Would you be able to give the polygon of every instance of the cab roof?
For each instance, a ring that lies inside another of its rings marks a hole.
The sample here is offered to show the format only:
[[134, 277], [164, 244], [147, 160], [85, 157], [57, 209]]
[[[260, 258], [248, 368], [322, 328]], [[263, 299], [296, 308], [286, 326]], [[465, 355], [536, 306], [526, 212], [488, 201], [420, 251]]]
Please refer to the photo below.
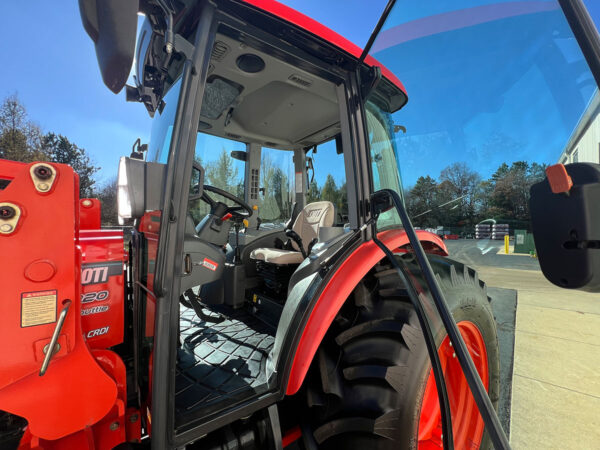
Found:
[[[275, 0], [241, 0], [243, 2], [290, 23], [328, 42], [332, 45], [358, 59], [360, 58], [362, 52], [361, 48], [339, 34], [317, 21]], [[371, 56], [369, 54], [365, 60], [365, 64], [370, 67], [376, 66], [380, 68], [383, 76], [396, 87], [402, 91], [405, 96], [407, 95], [405, 87], [399, 79], [388, 69]]]

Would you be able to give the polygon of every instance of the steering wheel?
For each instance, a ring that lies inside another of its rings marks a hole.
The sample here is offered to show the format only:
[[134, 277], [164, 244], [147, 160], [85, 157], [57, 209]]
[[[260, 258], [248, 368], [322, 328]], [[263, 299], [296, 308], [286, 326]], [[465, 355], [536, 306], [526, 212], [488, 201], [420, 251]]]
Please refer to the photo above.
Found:
[[245, 202], [232, 194], [222, 189], [208, 185], [203, 185], [203, 193], [200, 195], [194, 195], [190, 196], [190, 200], [201, 199], [209, 205], [213, 212], [221, 202], [216, 201], [206, 192], [212, 192], [221, 196], [235, 203], [236, 205], [227, 207], [223, 215], [227, 214], [231, 214], [234, 219], [242, 220], [251, 217], [253, 213], [253, 209]]

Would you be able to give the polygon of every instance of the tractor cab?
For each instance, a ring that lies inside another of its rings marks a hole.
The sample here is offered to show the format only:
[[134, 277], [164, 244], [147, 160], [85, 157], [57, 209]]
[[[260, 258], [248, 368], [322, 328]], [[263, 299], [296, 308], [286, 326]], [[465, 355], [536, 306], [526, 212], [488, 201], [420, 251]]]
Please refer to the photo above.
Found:
[[[478, 239], [503, 237], [509, 255], [508, 223], [485, 224], [481, 220], [507, 214], [529, 219], [528, 199], [540, 199], [530, 208], [544, 274], [556, 285], [597, 291], [600, 268], [597, 207], [600, 165], [577, 163], [578, 147], [570, 142], [600, 110], [598, 95], [600, 40], [579, 0], [503, 2], [461, 8], [457, 5], [387, 5], [364, 50], [309, 17], [272, 0], [79, 0], [83, 26], [94, 43], [102, 77], [108, 88], [147, 109], [151, 119], [150, 140], [119, 161], [117, 188], [119, 222], [130, 227], [131, 239], [124, 244], [122, 230], [101, 230], [99, 200], [78, 198], [78, 177], [68, 165], [52, 162], [18, 163], [0, 160], [0, 238], [7, 257], [0, 262], [5, 287], [0, 305], [0, 348], [6, 370], [0, 371], [0, 447], [24, 449], [283, 449], [511, 448], [497, 411], [509, 418], [511, 383], [514, 341], [502, 336], [516, 310], [516, 290], [488, 287], [479, 274], [492, 279], [500, 272], [498, 246]], [[568, 139], [567, 153], [573, 165], [551, 167], [521, 160], [530, 148], [543, 149], [545, 165]], [[407, 91], [393, 73], [371, 56], [371, 52], [408, 77], [417, 101], [406, 107]], [[453, 239], [473, 224], [478, 243]], [[557, 262], [574, 261], [570, 274]], [[567, 213], [558, 221], [549, 205]], [[466, 160], [486, 172], [470, 173]], [[409, 188], [403, 194], [399, 165]], [[439, 184], [428, 174], [441, 170]], [[58, 211], [47, 228], [48, 211]], [[546, 352], [554, 358], [571, 352]]]
[[[370, 211], [367, 201], [373, 187], [402, 191], [393, 142], [394, 128], [389, 115], [408, 100], [402, 86], [394, 76], [357, 59], [361, 50], [337, 35], [338, 46], [324, 39], [325, 28], [302, 17], [311, 31], [273, 17], [269, 12], [246, 3], [224, 2], [216, 9], [208, 5], [184, 8], [173, 23], [173, 53], [165, 55], [164, 11], [149, 8], [137, 42], [135, 86], [127, 86], [127, 99], [142, 102], [154, 118], [145, 160], [123, 157], [119, 170], [120, 218], [136, 227], [132, 243], [136, 328], [139, 362], [140, 401], [154, 411], [161, 398], [170, 399], [174, 433], [203, 434], [214, 426], [210, 420], [258, 408], [265, 399], [277, 397], [293, 361], [293, 349], [323, 279], [361, 242]], [[400, 221], [394, 210], [378, 217], [379, 228], [398, 228]], [[357, 126], [370, 128], [371, 152], [364, 151], [366, 143], [354, 135]], [[150, 366], [165, 363], [165, 380], [151, 383]], [[176, 212], [163, 209], [170, 187], [178, 189]], [[156, 295], [171, 276], [178, 286], [165, 298]], [[171, 240], [178, 256], [167, 265], [165, 242]], [[167, 333], [170, 337], [163, 350], [171, 357], [159, 356], [157, 344]], [[185, 145], [177, 141], [182, 126], [188, 127]], [[370, 98], [363, 108], [355, 102], [358, 95]], [[181, 227], [168, 237], [174, 219]], [[293, 11], [270, 2], [291, 16]], [[168, 311], [168, 324], [158, 320]]]

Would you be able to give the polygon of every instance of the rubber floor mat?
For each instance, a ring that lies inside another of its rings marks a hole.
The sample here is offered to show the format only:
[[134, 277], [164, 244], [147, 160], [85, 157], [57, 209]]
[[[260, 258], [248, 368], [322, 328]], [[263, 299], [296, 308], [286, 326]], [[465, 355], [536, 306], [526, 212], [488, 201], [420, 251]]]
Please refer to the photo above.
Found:
[[[175, 399], [178, 422], [187, 414], [227, 401], [233, 401], [248, 395], [248, 390], [255, 390], [266, 383], [265, 363], [274, 342], [274, 330], [251, 315], [242, 310], [235, 311], [233, 316], [229, 313], [228, 318], [220, 323], [211, 323], [199, 319], [194, 310], [180, 305], [180, 340], [181, 346], [178, 351], [176, 378], [176, 395]], [[218, 313], [207, 308], [204, 312], [218, 318]]]

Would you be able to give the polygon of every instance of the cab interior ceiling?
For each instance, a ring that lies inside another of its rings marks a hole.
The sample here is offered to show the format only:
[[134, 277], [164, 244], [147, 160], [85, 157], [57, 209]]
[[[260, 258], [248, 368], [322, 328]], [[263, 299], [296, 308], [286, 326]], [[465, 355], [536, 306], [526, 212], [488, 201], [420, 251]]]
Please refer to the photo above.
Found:
[[289, 150], [309, 147], [330, 139], [340, 133], [338, 98], [335, 84], [263, 51], [254, 48], [221, 33], [217, 33], [212, 52], [198, 130], [202, 132], [245, 142]]

